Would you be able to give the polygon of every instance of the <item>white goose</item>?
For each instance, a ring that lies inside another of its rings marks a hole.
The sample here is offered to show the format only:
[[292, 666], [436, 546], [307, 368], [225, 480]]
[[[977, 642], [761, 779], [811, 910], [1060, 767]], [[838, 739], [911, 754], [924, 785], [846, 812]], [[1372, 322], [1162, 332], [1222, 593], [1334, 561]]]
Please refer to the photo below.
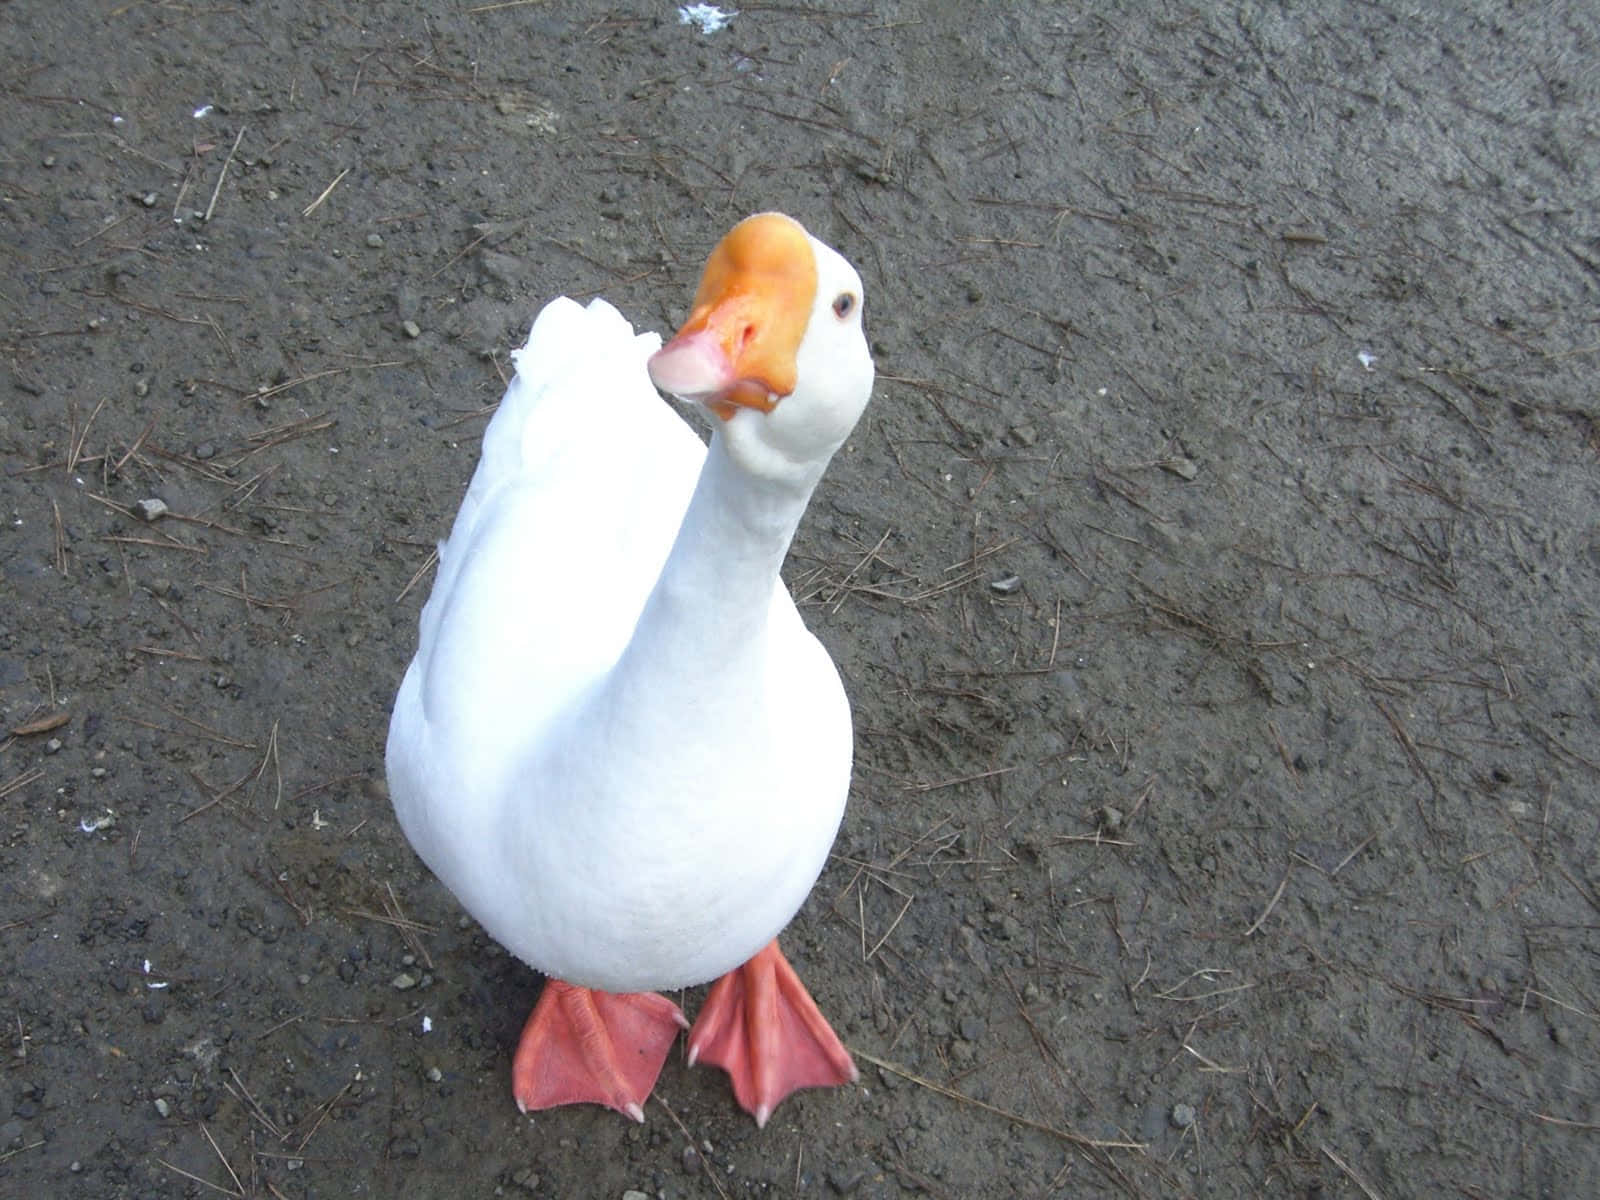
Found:
[[[710, 254], [688, 322], [663, 349], [656, 334], [637, 334], [610, 304], [556, 299], [541, 312], [515, 362], [518, 371], [485, 433], [481, 460], [441, 554], [435, 588], [421, 615], [419, 647], [397, 695], [387, 746], [388, 783], [400, 825], [421, 857], [493, 937], [549, 978], [513, 1059], [513, 1094], [524, 1111], [575, 1102], [602, 1103], [637, 1119], [685, 1017], [657, 991], [717, 979], [690, 1034], [689, 1057], [721, 1065], [759, 1125], [794, 1088], [853, 1082], [857, 1070], [774, 941], [816, 881], [842, 816], [850, 776], [852, 729], [836, 667], [800, 618], [778, 571], [810, 495], [869, 400], [874, 372], [862, 328], [862, 283], [852, 266], [790, 218], [769, 212], [741, 221]], [[652, 385], [703, 405], [716, 419], [708, 448], [657, 394]]]

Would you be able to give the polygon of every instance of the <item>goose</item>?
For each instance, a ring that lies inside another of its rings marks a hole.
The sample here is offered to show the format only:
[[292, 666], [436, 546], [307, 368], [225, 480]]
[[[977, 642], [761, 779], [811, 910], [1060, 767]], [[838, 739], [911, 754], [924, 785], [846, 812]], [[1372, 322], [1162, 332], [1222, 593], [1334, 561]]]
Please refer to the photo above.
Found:
[[[484, 434], [481, 457], [439, 558], [434, 588], [420, 616], [418, 648], [398, 691], [385, 750], [389, 790], [399, 824], [415, 851], [490, 936], [547, 978], [512, 1059], [512, 1094], [523, 1113], [573, 1103], [601, 1103], [638, 1121], [678, 1033], [688, 1029], [688, 1059], [726, 1070], [737, 1101], [762, 1126], [792, 1090], [855, 1082], [856, 1066], [776, 943], [819, 876], [843, 815], [853, 760], [850, 710], [835, 663], [801, 619], [779, 570], [812, 493], [869, 402], [875, 372], [862, 326], [863, 286], [853, 266], [788, 215], [764, 212], [739, 222], [709, 254], [687, 321], [670, 341], [639, 333], [608, 302], [555, 299], [542, 310], [514, 361], [516, 373]], [[662, 993], [714, 980], [693, 1026]], [[714, 429], [706, 445], [656, 390], [703, 409]]]

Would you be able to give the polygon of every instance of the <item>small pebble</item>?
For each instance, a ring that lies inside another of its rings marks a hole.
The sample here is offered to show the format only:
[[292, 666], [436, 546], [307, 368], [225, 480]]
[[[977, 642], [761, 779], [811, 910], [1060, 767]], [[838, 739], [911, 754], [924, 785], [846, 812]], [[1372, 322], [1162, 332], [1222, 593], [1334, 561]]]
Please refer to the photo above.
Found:
[[629, 1189], [623, 1193], [622, 1200], [651, 1200], [650, 1196], [645, 1192], [634, 1189]]
[[58, 738], [50, 738], [45, 745], [45, 752], [52, 755], [57, 753], [62, 749], [63, 745], [62, 741]]
[[401, 972], [394, 977], [391, 984], [395, 990], [405, 991], [416, 987], [418, 982], [416, 977], [407, 972]]
[[367, 247], [376, 249], [383, 247], [384, 243], [382, 236], [375, 232], [368, 234], [365, 239]]
[[170, 1112], [170, 1103], [164, 1098], [157, 1097], [154, 1102], [154, 1106], [159, 1116], [165, 1118], [169, 1116]]
[[165, 502], [158, 498], [147, 498], [135, 502], [132, 508], [135, 515], [140, 519], [146, 522], [153, 522], [166, 514], [170, 510]]
[[1178, 1103], [1173, 1106], [1170, 1115], [1171, 1124], [1177, 1129], [1186, 1129], [1192, 1126], [1196, 1119], [1196, 1112], [1193, 1106], [1186, 1103]]
[[414, 339], [419, 338], [422, 331], [419, 325], [413, 320], [408, 319], [402, 322], [402, 330], [407, 338]]
[[1011, 574], [991, 581], [989, 586], [994, 593], [1002, 595], [1009, 595], [1018, 591], [1023, 584], [1019, 575]]

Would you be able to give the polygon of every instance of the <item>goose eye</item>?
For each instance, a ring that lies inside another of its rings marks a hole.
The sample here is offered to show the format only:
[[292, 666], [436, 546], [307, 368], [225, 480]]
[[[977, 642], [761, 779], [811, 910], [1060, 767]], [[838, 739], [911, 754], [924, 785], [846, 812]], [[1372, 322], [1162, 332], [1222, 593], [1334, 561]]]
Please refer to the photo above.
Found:
[[857, 301], [854, 295], [848, 292], [843, 292], [836, 297], [832, 304], [832, 308], [836, 316], [841, 320], [847, 318], [854, 310]]

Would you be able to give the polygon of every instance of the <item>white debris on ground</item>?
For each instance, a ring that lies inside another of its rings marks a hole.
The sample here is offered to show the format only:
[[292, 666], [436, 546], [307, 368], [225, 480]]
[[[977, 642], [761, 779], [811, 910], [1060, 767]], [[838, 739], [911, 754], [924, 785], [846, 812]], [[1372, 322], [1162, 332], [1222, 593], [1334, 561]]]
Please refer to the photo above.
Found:
[[101, 816], [81, 818], [79, 824], [79, 830], [86, 834], [92, 834], [114, 825], [116, 820], [115, 814], [111, 809], [106, 809]]
[[738, 15], [737, 10], [723, 10], [715, 5], [698, 3], [679, 6], [678, 11], [681, 23], [695, 25], [703, 35], [709, 35], [725, 28], [731, 23], [732, 18]]

